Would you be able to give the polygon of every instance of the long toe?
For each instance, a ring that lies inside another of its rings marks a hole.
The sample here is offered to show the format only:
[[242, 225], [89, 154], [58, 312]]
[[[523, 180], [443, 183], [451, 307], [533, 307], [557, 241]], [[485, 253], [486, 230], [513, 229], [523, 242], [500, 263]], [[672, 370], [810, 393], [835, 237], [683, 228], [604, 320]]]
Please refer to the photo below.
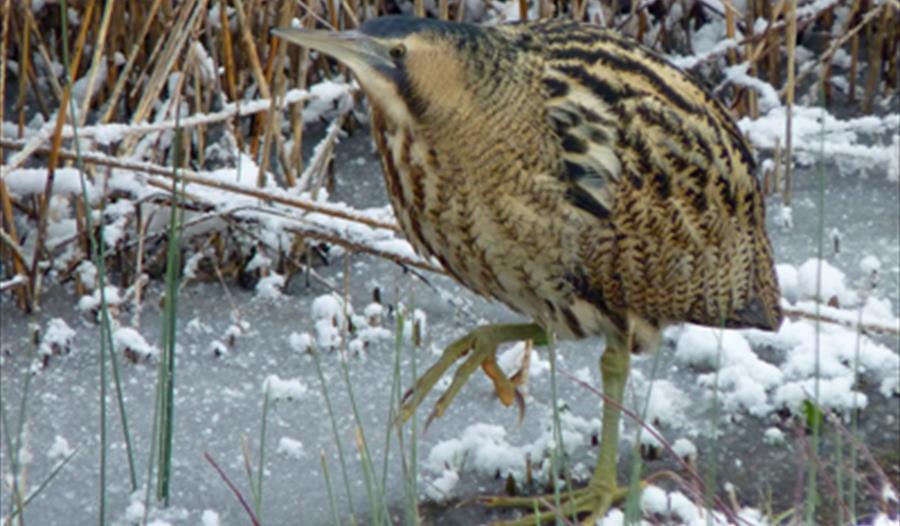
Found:
[[627, 497], [628, 489], [616, 487], [607, 489], [600, 488], [594, 485], [570, 491], [561, 491], [559, 495], [549, 494], [527, 497], [484, 497], [477, 501], [492, 508], [518, 508], [531, 511], [531, 513], [517, 519], [495, 523], [495, 526], [530, 526], [559, 519], [566, 523], [585, 524], [595, 525], [596, 521], [604, 517], [612, 506], [623, 501]]

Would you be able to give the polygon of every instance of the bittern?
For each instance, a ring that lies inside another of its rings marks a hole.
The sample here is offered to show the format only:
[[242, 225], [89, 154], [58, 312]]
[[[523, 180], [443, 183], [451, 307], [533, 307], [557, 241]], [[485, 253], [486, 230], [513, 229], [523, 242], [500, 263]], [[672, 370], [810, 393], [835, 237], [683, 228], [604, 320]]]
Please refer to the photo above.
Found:
[[[621, 491], [616, 482], [619, 411], [632, 352], [657, 348], [663, 327], [681, 321], [717, 327], [776, 329], [782, 320], [771, 246], [764, 227], [764, 203], [749, 146], [726, 109], [687, 74], [635, 41], [588, 24], [559, 19], [488, 27], [401, 16], [388, 16], [367, 21], [356, 30], [340, 32], [292, 29], [275, 30], [279, 37], [333, 57], [351, 70], [368, 98], [372, 129], [392, 207], [403, 231], [420, 255], [436, 258], [451, 276], [470, 290], [501, 302], [532, 319], [532, 323], [482, 326], [449, 346], [437, 363], [416, 382], [402, 409], [408, 418], [441, 376], [458, 360], [465, 359], [432, 413], [440, 416], [470, 375], [482, 365], [504, 404], [516, 399], [516, 385], [496, 366], [497, 345], [511, 341], [606, 336], [600, 365], [605, 399], [598, 462], [588, 487], [570, 493], [561, 510], [566, 516], [602, 517]], [[541, 508], [540, 520], [554, 516], [538, 499], [496, 498], [494, 504]]]

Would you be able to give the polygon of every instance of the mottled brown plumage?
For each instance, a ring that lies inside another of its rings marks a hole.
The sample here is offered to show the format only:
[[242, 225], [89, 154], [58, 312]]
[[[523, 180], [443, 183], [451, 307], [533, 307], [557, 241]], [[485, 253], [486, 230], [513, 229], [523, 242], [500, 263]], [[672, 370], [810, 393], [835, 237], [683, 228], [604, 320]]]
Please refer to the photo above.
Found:
[[383, 34], [409, 39], [402, 107], [371, 96], [372, 123], [393, 207], [405, 233], [423, 255], [436, 257], [466, 287], [501, 301], [564, 338], [627, 330], [629, 321], [649, 331], [668, 323], [685, 321], [714, 326], [774, 328], [779, 322], [778, 289], [772, 266], [771, 248], [763, 228], [764, 207], [748, 146], [725, 109], [690, 78], [642, 46], [592, 26], [557, 19], [474, 31], [432, 21], [380, 19], [369, 23]]
[[[671, 323], [690, 322], [712, 326], [777, 328], [782, 318], [770, 244], [764, 229], [764, 206], [749, 147], [724, 107], [687, 75], [637, 43], [593, 26], [558, 19], [488, 28], [403, 17], [370, 20], [357, 31], [338, 38], [292, 32], [291, 39], [333, 55], [353, 69], [369, 99], [373, 131], [393, 208], [401, 227], [420, 254], [437, 258], [448, 272], [469, 289], [498, 300], [531, 318], [544, 331], [571, 338], [605, 334], [604, 389], [620, 400], [629, 351], [657, 346], [661, 328]], [[451, 346], [433, 374], [418, 382], [412, 409], [449, 365], [472, 349], [503, 395], [510, 383], [496, 368], [492, 355], [498, 343], [515, 339], [515, 326], [502, 334], [478, 331]], [[615, 446], [603, 451], [592, 488], [615, 486]], [[603, 440], [616, 442], [617, 412], [605, 409]], [[438, 415], [472, 371], [467, 370], [438, 404]], [[593, 501], [574, 505], [579, 510], [602, 507]]]

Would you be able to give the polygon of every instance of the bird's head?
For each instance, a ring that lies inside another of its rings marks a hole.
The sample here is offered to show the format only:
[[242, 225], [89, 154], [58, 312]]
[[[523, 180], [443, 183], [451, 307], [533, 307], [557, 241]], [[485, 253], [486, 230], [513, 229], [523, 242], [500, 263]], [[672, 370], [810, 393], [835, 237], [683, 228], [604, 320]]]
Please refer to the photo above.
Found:
[[427, 112], [438, 114], [465, 106], [476, 93], [489, 65], [484, 63], [498, 57], [483, 53], [487, 41], [491, 38], [490, 30], [471, 25], [405, 16], [386, 16], [367, 21], [355, 30], [340, 32], [286, 28], [273, 30], [274, 34], [292, 43], [313, 49], [330, 56], [347, 66], [353, 72], [370, 99], [392, 118], [399, 121], [418, 120]]

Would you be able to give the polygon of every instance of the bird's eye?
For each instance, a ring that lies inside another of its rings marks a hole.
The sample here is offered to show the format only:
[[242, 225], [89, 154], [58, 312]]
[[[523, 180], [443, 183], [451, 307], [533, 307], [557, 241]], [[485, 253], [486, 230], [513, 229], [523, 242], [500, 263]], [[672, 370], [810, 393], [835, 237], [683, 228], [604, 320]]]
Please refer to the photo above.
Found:
[[389, 52], [390, 57], [394, 59], [400, 59], [404, 57], [406, 53], [406, 47], [402, 44], [398, 44], [390, 49]]

